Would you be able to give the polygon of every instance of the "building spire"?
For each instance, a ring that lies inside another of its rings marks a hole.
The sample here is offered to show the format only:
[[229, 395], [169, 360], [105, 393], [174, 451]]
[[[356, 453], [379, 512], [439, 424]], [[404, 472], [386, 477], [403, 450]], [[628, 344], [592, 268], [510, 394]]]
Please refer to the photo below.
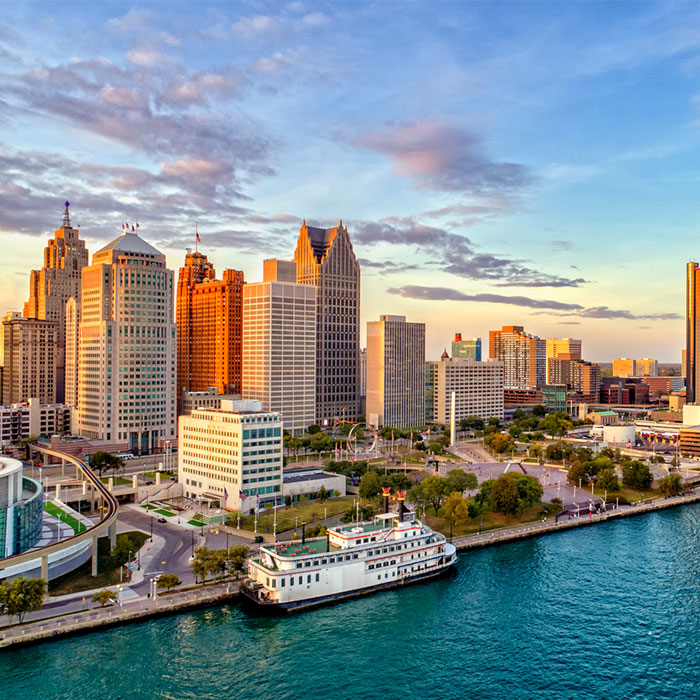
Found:
[[63, 226], [66, 227], [70, 228], [71, 226], [69, 214], [70, 201], [65, 201], [65, 205], [63, 220]]

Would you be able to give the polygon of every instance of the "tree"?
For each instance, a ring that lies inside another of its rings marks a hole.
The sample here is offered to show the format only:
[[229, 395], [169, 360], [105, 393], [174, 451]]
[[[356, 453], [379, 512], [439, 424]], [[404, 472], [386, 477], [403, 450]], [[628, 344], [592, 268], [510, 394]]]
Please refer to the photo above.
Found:
[[124, 464], [122, 459], [110, 453], [102, 451], [97, 451], [90, 458], [89, 465], [93, 471], [97, 471], [100, 477], [105, 470], [112, 470], [113, 474], [116, 470], [121, 468]]
[[30, 460], [30, 452], [29, 445], [37, 440], [37, 435], [30, 435], [19, 439], [16, 443], [17, 446], [25, 448], [25, 459]]
[[172, 588], [181, 584], [182, 583], [180, 579], [176, 574], [172, 573], [164, 573], [158, 578], [157, 585], [158, 589], [164, 589], [168, 591]]
[[657, 484], [663, 496], [673, 496], [682, 493], [685, 487], [684, 481], [680, 475], [676, 473], [673, 473], [658, 480]]
[[487, 436], [484, 439], [484, 444], [491, 449], [497, 454], [505, 453], [511, 449], [515, 442], [514, 438], [510, 435], [504, 435], [498, 432]]
[[537, 480], [530, 476], [513, 472], [501, 475], [498, 479], [484, 482], [476, 499], [477, 503], [482, 506], [486, 504], [494, 511], [509, 514], [514, 514], [528, 508], [541, 500], [543, 489]]
[[461, 494], [454, 491], [446, 498], [443, 510], [444, 514], [450, 525], [450, 533], [454, 523], [466, 521], [469, 517], [468, 501], [462, 498]]
[[237, 545], [229, 548], [228, 553], [228, 566], [229, 574], [234, 575], [242, 573], [245, 569], [246, 564], [250, 551], [248, 547], [244, 545]]
[[513, 437], [513, 438], [517, 440], [521, 435], [522, 431], [518, 425], [512, 425], [509, 429], [509, 435]]
[[325, 501], [328, 497], [328, 492], [326, 488], [322, 485], [317, 493], [317, 497], [321, 502]]
[[526, 415], [525, 411], [521, 408], [517, 408], [514, 412], [513, 416], [515, 420], [519, 420], [524, 418], [527, 416]]
[[429, 451], [437, 455], [441, 455], [445, 453], [445, 447], [440, 440], [430, 440], [428, 447]]
[[195, 577], [195, 581], [200, 581], [203, 585], [210, 570], [210, 564], [211, 552], [206, 546], [200, 546], [194, 549], [194, 557], [191, 564], [193, 573]]
[[640, 490], [648, 489], [651, 485], [653, 480], [653, 476], [648, 466], [642, 462], [637, 460], [625, 461], [622, 465], [622, 476], [624, 484]]
[[582, 486], [588, 484], [589, 476], [584, 464], [579, 461], [575, 461], [568, 469], [567, 480], [570, 484]]
[[32, 611], [40, 609], [44, 601], [48, 584], [43, 578], [24, 578], [20, 576], [9, 583], [5, 581], [0, 585], [0, 614], [7, 614], [11, 622], [16, 615], [19, 619], [19, 623], [23, 622], [26, 613]]
[[359, 487], [359, 496], [364, 499], [368, 500], [378, 495], [381, 491], [379, 478], [376, 472], [372, 471], [368, 471], [362, 476]]
[[538, 425], [538, 429], [542, 430], [551, 435], [558, 436], [564, 435], [574, 428], [573, 423], [567, 413], [563, 412], [558, 412], [556, 413], [552, 413], [543, 418]]
[[532, 411], [533, 415], [537, 417], [542, 417], [546, 416], [546, 409], [544, 405], [539, 405], [539, 404], [533, 406]]
[[312, 435], [320, 432], [321, 430], [320, 426], [316, 424], [312, 424], [307, 427], [307, 434]]
[[620, 490], [621, 486], [618, 478], [612, 468], [605, 468], [599, 472], [596, 484], [599, 489], [604, 489], [612, 492]]
[[210, 556], [208, 562], [208, 570], [214, 577], [221, 576], [225, 573], [227, 566], [227, 550], [223, 549], [221, 550], [214, 550], [210, 552]]
[[447, 479], [435, 475], [431, 475], [424, 480], [421, 485], [425, 499], [430, 506], [434, 508], [436, 517], [438, 515], [439, 509], [447, 495], [452, 491], [452, 487]]
[[109, 603], [116, 601], [118, 598], [118, 594], [114, 591], [110, 589], [104, 589], [92, 595], [92, 602], [99, 603], [101, 607], [105, 607]]
[[489, 498], [489, 504], [493, 510], [507, 514], [515, 514], [518, 509], [518, 490], [517, 485], [513, 479], [507, 477], [510, 475], [503, 475], [495, 480], [490, 489]]
[[447, 473], [446, 477], [449, 484], [452, 486], [453, 490], [459, 492], [461, 495], [464, 491], [476, 489], [478, 485], [477, 477], [474, 474], [466, 472], [460, 469], [453, 469]]

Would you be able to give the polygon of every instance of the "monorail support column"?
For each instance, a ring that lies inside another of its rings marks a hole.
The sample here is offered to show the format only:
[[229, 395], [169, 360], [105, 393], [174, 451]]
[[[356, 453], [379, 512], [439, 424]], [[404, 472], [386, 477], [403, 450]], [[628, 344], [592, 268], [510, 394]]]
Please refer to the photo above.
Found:
[[109, 526], [108, 530], [110, 545], [110, 550], [114, 549], [116, 545], [116, 540], [117, 530], [116, 532], [117, 525], [116, 521]]
[[49, 465], [49, 456], [47, 453], [43, 453], [43, 465], [44, 467], [48, 467]]
[[[41, 578], [48, 583], [49, 570], [48, 563], [48, 555], [44, 554], [41, 558]], [[47, 588], [47, 592], [46, 594], [48, 598], [48, 585]]]
[[92, 577], [97, 576], [98, 572], [98, 539], [97, 535], [93, 535], [92, 542]]

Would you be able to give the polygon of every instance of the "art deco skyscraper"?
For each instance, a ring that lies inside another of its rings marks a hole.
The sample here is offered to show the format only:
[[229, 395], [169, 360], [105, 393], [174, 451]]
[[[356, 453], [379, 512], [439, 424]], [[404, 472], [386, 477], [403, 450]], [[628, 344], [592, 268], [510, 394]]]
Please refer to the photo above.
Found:
[[94, 254], [91, 266], [83, 268], [79, 350], [78, 429], [81, 436], [105, 441], [135, 453], [146, 454], [163, 447], [165, 441], [176, 439], [176, 327], [173, 321], [173, 272], [167, 269], [165, 256], [133, 232], [126, 232]]
[[315, 286], [317, 291], [317, 324], [316, 375], [317, 385], [316, 418], [319, 423], [327, 423], [339, 418], [356, 418], [359, 413], [360, 370], [359, 365], [360, 275], [360, 268], [346, 227], [340, 222], [336, 228], [324, 229], [309, 226], [303, 221], [294, 257], [297, 267], [297, 283]]
[[698, 294], [700, 290], [700, 267], [698, 263], [692, 261], [686, 264], [686, 349], [684, 370], [686, 375], [686, 403], [696, 403], [700, 384], [700, 366], [697, 362], [700, 358], [700, 313]]
[[56, 358], [56, 399], [60, 402], [65, 401], [65, 380], [66, 304], [71, 297], [80, 300], [81, 269], [88, 264], [88, 252], [83, 241], [79, 237], [79, 229], [72, 227], [69, 214], [69, 202], [66, 201], [62, 227], [55, 231], [53, 240], [49, 240], [44, 252], [44, 265], [41, 270], [32, 270], [30, 277], [30, 290], [29, 299], [24, 306], [24, 317], [55, 322], [57, 333]]
[[177, 294], [178, 356], [178, 397], [182, 391], [203, 391], [213, 386], [222, 394], [241, 393], [242, 323], [242, 291], [244, 283], [243, 271], [225, 270], [222, 280], [215, 280], [215, 270], [204, 254], [197, 252], [186, 255], [185, 265], [179, 272]]

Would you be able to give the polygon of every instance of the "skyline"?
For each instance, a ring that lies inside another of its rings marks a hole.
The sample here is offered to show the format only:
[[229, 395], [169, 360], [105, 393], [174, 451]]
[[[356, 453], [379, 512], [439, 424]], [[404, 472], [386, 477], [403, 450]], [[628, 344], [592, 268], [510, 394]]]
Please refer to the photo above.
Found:
[[157, 4], [62, 5], [30, 3], [10, 8], [1, 34], [3, 100], [0, 104], [0, 227], [8, 244], [0, 293], [0, 309], [19, 310], [27, 298], [29, 270], [40, 267], [43, 247], [59, 224], [63, 199], [72, 201], [72, 218], [93, 253], [118, 234], [122, 218], [139, 221], [142, 236], [165, 253], [171, 270], [181, 267], [197, 221], [204, 251], [220, 275], [226, 267], [244, 270], [246, 281], [258, 281], [262, 257], [291, 258], [302, 219], [315, 226], [333, 226], [343, 219], [362, 265], [362, 331], [381, 314], [405, 315], [410, 322], [426, 322], [427, 358], [437, 358], [456, 332], [485, 339], [489, 330], [515, 324], [540, 337], [581, 337], [585, 360], [649, 356], [678, 364], [684, 341], [684, 278], [680, 273], [687, 259], [696, 259], [691, 164], [698, 145], [696, 94], [700, 36], [689, 29], [700, 12], [695, 6], [654, 4], [538, 5], [450, 5], [390, 4], [253, 3], [224, 8], [175, 3], [167, 16]]

